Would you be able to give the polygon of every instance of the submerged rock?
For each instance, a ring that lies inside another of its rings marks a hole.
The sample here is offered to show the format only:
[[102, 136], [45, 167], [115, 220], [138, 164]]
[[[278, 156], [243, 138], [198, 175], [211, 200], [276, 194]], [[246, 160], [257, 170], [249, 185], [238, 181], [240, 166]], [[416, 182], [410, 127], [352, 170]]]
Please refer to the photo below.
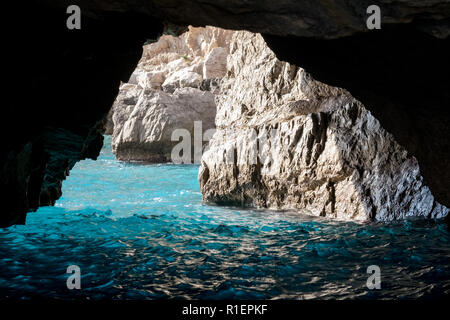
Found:
[[243, 31], [234, 33], [228, 58], [227, 73], [223, 79], [217, 100], [216, 131], [209, 145], [209, 150], [203, 154], [199, 178], [204, 201], [220, 204], [280, 209], [299, 209], [311, 215], [331, 217], [342, 220], [392, 220], [415, 216], [438, 218], [447, 216], [449, 209], [436, 202], [429, 188], [424, 185], [417, 160], [395, 141], [392, 135], [384, 130], [370, 112], [346, 90], [326, 85], [313, 79], [302, 69], [288, 63], [279, 61], [260, 35]]
[[112, 132], [113, 138], [112, 144], [114, 153], [119, 160], [132, 161], [161, 162], [171, 161], [171, 152], [175, 145], [179, 143], [179, 136], [171, 136], [176, 129], [187, 130], [190, 136], [192, 147], [194, 143], [194, 121], [201, 121], [203, 132], [215, 127], [214, 122], [216, 109], [215, 100], [215, 94], [218, 90], [219, 80], [226, 72], [226, 61], [229, 50], [229, 45], [233, 32], [213, 27], [197, 28], [190, 27], [189, 31], [178, 37], [163, 34], [157, 42], [144, 46], [143, 56], [136, 69], [127, 83], [121, 85], [119, 94], [110, 112], [110, 120], [107, 124], [107, 132]]

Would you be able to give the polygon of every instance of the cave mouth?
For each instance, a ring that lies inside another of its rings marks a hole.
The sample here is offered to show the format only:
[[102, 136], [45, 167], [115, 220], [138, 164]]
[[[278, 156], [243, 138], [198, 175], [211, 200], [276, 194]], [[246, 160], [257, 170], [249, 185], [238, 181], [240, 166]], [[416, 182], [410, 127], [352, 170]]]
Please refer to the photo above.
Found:
[[[76, 161], [97, 156], [101, 146], [101, 135], [103, 128], [99, 123], [111, 106], [121, 81], [127, 81], [142, 53], [141, 44], [150, 39], [155, 39], [163, 32], [164, 24], [161, 18], [155, 18], [158, 12], [120, 7], [109, 10], [95, 4], [83, 18], [83, 28], [77, 32], [68, 31], [66, 24], [67, 13], [64, 5], [45, 5], [32, 2], [23, 13], [22, 20], [28, 22], [21, 27], [14, 21], [17, 34], [8, 33], [5, 38], [14, 50], [7, 51], [11, 62], [6, 68], [11, 84], [22, 83], [24, 73], [29, 77], [26, 96], [20, 86], [12, 86], [9, 97], [21, 97], [11, 105], [36, 106], [40, 108], [7, 108], [4, 117], [13, 121], [12, 125], [21, 129], [4, 142], [5, 151], [1, 158], [3, 166], [1, 192], [5, 197], [13, 200], [5, 204], [4, 212], [0, 217], [0, 226], [8, 226], [25, 222], [26, 212], [54, 202], [60, 195], [59, 184]], [[439, 202], [448, 206], [447, 178], [448, 172], [448, 106], [449, 39], [433, 39], [429, 34], [418, 33], [417, 28], [421, 26], [419, 19], [403, 25], [395, 23], [380, 32], [362, 33], [334, 40], [316, 39], [298, 37], [283, 41], [284, 36], [263, 35], [278, 57], [304, 67], [320, 81], [348, 89], [374, 113], [384, 127], [412, 154], [419, 160], [425, 181]], [[76, 152], [70, 147], [67, 153], [67, 140], [75, 141]], [[60, 162], [48, 156], [48, 149], [55, 151]], [[48, 194], [42, 195], [42, 184], [51, 185]], [[229, 16], [217, 24], [233, 26], [227, 19], [237, 18]], [[3, 126], [2, 136], [10, 135], [10, 128]], [[59, 137], [53, 135], [55, 129], [63, 133]], [[30, 60], [30, 48], [40, 48], [34, 51]], [[51, 181], [44, 181], [45, 174]], [[424, 67], [414, 68], [417, 63]], [[304, 9], [314, 11], [313, 7]]]
[[[229, 207], [209, 206], [202, 203], [197, 177], [198, 165], [154, 164], [133, 164], [117, 161], [111, 151], [111, 139], [107, 135], [99, 159], [79, 161], [63, 185], [63, 196], [51, 207], [43, 207], [28, 215], [27, 224], [14, 226], [0, 231], [2, 281], [0, 288], [3, 297], [13, 299], [45, 298], [70, 300], [81, 299], [99, 300], [108, 299], [121, 299], [125, 300], [177, 298], [202, 299], [323, 299], [386, 298], [395, 299], [400, 295], [407, 298], [422, 298], [439, 296], [447, 289], [450, 280], [444, 271], [448, 263], [442, 257], [448, 250], [449, 235], [442, 221], [411, 220], [387, 224], [380, 223], [362, 224], [335, 221], [324, 218], [302, 215], [297, 212], [244, 209]], [[380, 264], [381, 259], [385, 288], [373, 291], [366, 289], [367, 267]], [[70, 265], [80, 267], [82, 290], [66, 290], [67, 269]]]

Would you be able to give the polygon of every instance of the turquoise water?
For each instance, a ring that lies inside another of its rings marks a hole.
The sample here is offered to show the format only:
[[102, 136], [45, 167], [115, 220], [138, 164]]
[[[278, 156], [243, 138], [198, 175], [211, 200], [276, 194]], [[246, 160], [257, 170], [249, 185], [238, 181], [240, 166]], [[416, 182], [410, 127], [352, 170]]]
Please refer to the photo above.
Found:
[[[78, 163], [63, 185], [63, 196], [54, 207], [45, 207], [28, 215], [27, 224], [0, 230], [0, 298], [115, 299], [202, 298], [215, 299], [312, 299], [336, 299], [355, 298], [364, 299], [431, 298], [442, 297], [450, 292], [450, 236], [444, 223], [437, 221], [407, 221], [394, 224], [362, 224], [338, 222], [305, 216], [294, 212], [274, 212], [209, 206], [202, 204], [197, 176], [198, 165], [147, 165], [127, 164], [116, 161], [110, 150], [110, 138], [106, 136], [105, 145], [97, 161], [88, 160]], [[81, 290], [69, 290], [66, 286], [68, 265], [78, 265], [81, 269]], [[368, 265], [378, 265], [381, 270], [381, 290], [369, 290], [366, 286]]]

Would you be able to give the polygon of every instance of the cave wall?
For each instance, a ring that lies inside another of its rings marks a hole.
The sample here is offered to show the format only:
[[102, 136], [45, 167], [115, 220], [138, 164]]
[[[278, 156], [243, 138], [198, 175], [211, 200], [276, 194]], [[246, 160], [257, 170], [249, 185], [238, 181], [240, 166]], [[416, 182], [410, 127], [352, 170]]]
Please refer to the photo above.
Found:
[[100, 15], [82, 15], [82, 30], [69, 30], [66, 26], [66, 8], [48, 7], [36, 3], [21, 7], [9, 8], [10, 15], [8, 20], [1, 21], [5, 24], [4, 50], [7, 56], [3, 75], [8, 83], [4, 93], [5, 98], [1, 130], [3, 140], [0, 158], [0, 193], [3, 199], [0, 217], [0, 227], [24, 223], [26, 213], [43, 205], [51, 205], [61, 194], [61, 183], [76, 162], [86, 158], [96, 159], [103, 143], [103, 121], [117, 94], [120, 82], [128, 79], [142, 55], [142, 44], [149, 38], [156, 38], [162, 31], [162, 22], [140, 14], [105, 12]]
[[[8, 84], [4, 88], [2, 137], [3, 141], [0, 157], [0, 191], [3, 201], [3, 209], [0, 215], [0, 227], [25, 222], [26, 212], [41, 205], [52, 204], [60, 195], [61, 182], [76, 162], [86, 157], [97, 158], [102, 142], [102, 123], [117, 94], [120, 81], [127, 81], [141, 56], [142, 44], [148, 39], [154, 39], [163, 30], [163, 21], [181, 25], [212, 25], [232, 29], [243, 29], [263, 33], [266, 41], [279, 58], [301, 66], [318, 80], [347, 89], [375, 115], [386, 129], [418, 159], [426, 182], [441, 203], [449, 206], [448, 151], [448, 62], [450, 2], [441, 0], [415, 0], [349, 1], [345, 0], [261, 1], [213, 0], [191, 1], [169, 0], [160, 1], [138, 0], [119, 2], [112, 0], [89, 0], [73, 1], [36, 0], [25, 3], [15, 3], [3, 8], [6, 17], [1, 21], [3, 37], [3, 76]], [[371, 4], [378, 4], [382, 7], [383, 23], [381, 32], [365, 30], [366, 7]], [[66, 29], [66, 7], [77, 3], [82, 9], [82, 30]]]

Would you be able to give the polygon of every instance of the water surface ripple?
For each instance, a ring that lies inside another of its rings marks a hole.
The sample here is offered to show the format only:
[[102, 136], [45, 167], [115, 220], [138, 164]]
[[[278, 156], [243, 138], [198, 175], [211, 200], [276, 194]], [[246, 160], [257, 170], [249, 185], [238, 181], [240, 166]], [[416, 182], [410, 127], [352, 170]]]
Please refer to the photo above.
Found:
[[[54, 207], [44, 207], [28, 215], [27, 225], [0, 229], [0, 298], [113, 299], [204, 298], [211, 299], [401, 299], [442, 297], [450, 292], [450, 274], [448, 268], [450, 260], [449, 234], [444, 223], [437, 221], [406, 221], [393, 224], [360, 224], [331, 221], [323, 218], [313, 218], [293, 212], [279, 212], [218, 207], [203, 205], [197, 179], [198, 165], [133, 165], [116, 161], [110, 150], [110, 138], [106, 137], [105, 146], [98, 161], [86, 160], [77, 164], [63, 186], [63, 196]], [[81, 290], [68, 290], [66, 286], [66, 270], [69, 265], [80, 265], [82, 275]], [[382, 290], [368, 290], [366, 285], [368, 265], [377, 265], [381, 268]]]

